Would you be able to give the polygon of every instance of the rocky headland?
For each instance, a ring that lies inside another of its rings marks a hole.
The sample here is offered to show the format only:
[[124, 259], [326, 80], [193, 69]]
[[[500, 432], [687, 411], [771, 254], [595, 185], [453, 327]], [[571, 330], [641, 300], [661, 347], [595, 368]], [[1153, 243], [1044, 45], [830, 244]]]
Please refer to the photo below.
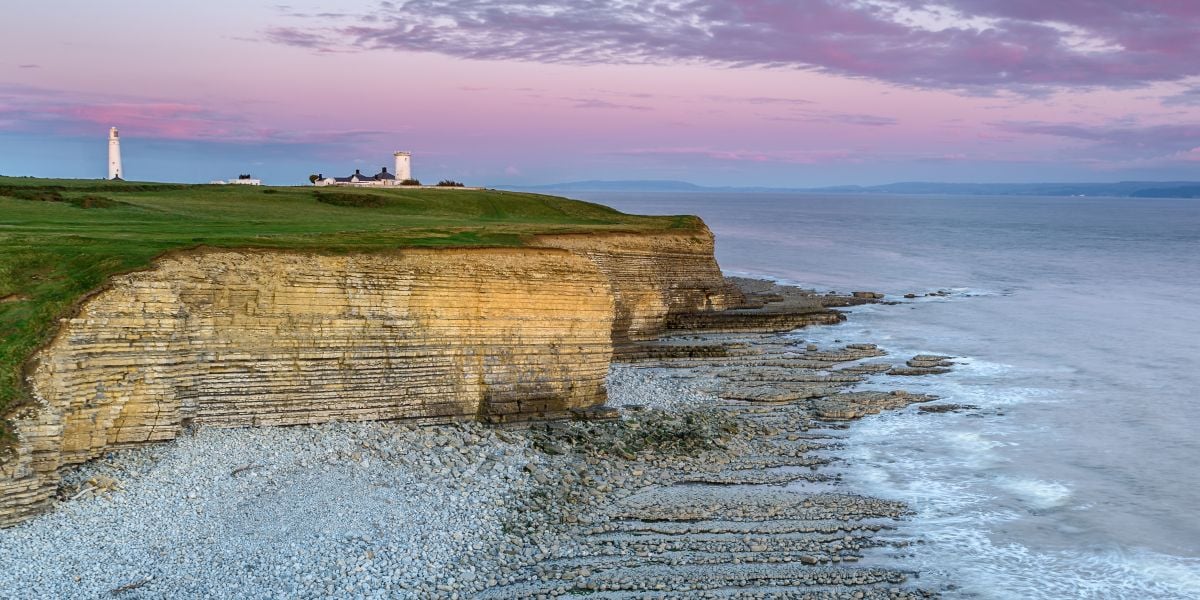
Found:
[[26, 381], [33, 401], [3, 415], [16, 433], [16, 444], [0, 447], [0, 526], [19, 522], [45, 509], [64, 467], [96, 458], [109, 450], [174, 439], [191, 428], [317, 424], [326, 422], [402, 419], [429, 424], [466, 420], [501, 422], [562, 417], [605, 404], [604, 380], [616, 345], [657, 335], [673, 313], [720, 311], [743, 301], [739, 291], [725, 282], [713, 257], [713, 235], [702, 224], [675, 232], [537, 235], [517, 248], [400, 249], [365, 254], [333, 255], [294, 251], [205, 249], [167, 254], [145, 270], [119, 276], [80, 303], [71, 317], [62, 320], [57, 335], [28, 361]]
[[[845, 321], [840, 307], [888, 301], [876, 292], [826, 293], [722, 276], [714, 258], [712, 234], [701, 224], [666, 231], [533, 234], [516, 247], [414, 248], [343, 254], [288, 250], [200, 248], [167, 253], [142, 270], [116, 276], [80, 302], [26, 365], [26, 383], [32, 399], [3, 415], [16, 439], [0, 451], [0, 597], [202, 597], [705, 597], [912, 598], [936, 595], [889, 557], [911, 543], [893, 530], [909, 507], [853, 493], [839, 484], [839, 469], [853, 468], [839, 452], [846, 421], [934, 399], [870, 385], [875, 375], [931, 376], [953, 369], [951, 356], [891, 357], [871, 343], [823, 347], [803, 341], [795, 331]], [[966, 408], [933, 404], [930, 413]]]
[[[565, 418], [532, 421], [448, 419], [443, 425], [411, 421], [357, 422], [350, 411], [301, 427], [230, 428], [201, 420], [179, 427], [169, 443], [96, 448], [97, 459], [60, 472], [47, 499], [55, 510], [26, 524], [0, 531], [0, 595], [7, 597], [150, 597], [173, 596], [500, 598], [590, 597], [835, 598], [924, 598], [938, 595], [893, 559], [913, 542], [894, 531], [908, 506], [852, 493], [839, 483], [839, 471], [854, 468], [839, 452], [846, 421], [915, 404], [932, 412], [965, 408], [929, 403], [930, 397], [870, 385], [877, 374], [936, 375], [954, 364], [945, 356], [888, 357], [884, 349], [866, 344], [824, 347], [804, 342], [795, 328], [844, 320], [832, 307], [882, 300], [864, 295], [828, 296], [751, 280], [729, 279], [699, 297], [728, 299], [730, 317], [712, 318], [712, 306], [673, 309], [664, 301], [624, 322], [651, 324], [613, 332], [612, 363], [601, 375], [602, 403], [564, 408]], [[616, 321], [575, 314], [574, 327], [612, 327]]]

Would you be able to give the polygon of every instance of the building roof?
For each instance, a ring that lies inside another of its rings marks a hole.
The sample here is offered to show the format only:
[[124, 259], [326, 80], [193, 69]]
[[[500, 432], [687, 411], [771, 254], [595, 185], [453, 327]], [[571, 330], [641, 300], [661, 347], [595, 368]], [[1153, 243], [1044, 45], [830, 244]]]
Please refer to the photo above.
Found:
[[361, 173], [361, 170], [356, 169], [356, 172], [346, 177], [338, 177], [326, 178], [338, 183], [348, 183], [395, 180], [396, 178], [394, 174], [388, 172], [387, 167], [382, 167], [380, 173], [373, 175], [368, 175]]

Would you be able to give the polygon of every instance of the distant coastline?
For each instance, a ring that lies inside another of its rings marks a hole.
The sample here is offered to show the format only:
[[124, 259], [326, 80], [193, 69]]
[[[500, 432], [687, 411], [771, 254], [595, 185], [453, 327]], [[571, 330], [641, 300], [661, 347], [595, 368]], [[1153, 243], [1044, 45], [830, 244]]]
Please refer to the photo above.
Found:
[[870, 186], [853, 185], [806, 188], [741, 186], [703, 186], [683, 181], [663, 180], [591, 180], [540, 185], [512, 186], [497, 186], [498, 188], [525, 191], [551, 191], [568, 192], [591, 191], [625, 192], [760, 193], [878, 194], [897, 195], [910, 194], [935, 195], [1075, 197], [1200, 198], [1200, 181], [1130, 181], [1110, 183], [962, 183], [904, 182]]

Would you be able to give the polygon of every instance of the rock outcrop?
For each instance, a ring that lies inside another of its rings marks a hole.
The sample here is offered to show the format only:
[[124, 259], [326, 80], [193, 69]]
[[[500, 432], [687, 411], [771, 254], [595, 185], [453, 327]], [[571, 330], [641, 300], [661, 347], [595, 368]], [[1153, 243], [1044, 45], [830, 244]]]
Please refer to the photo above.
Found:
[[667, 329], [669, 320], [678, 315], [719, 312], [739, 306], [745, 302], [744, 294], [725, 280], [714, 258], [714, 236], [705, 226], [672, 232], [662, 232], [651, 236], [628, 233], [544, 235], [531, 240], [531, 245], [563, 248], [589, 257], [610, 280], [616, 302], [613, 329], [613, 342], [622, 347], [630, 341], [652, 339]]
[[[0, 461], [0, 526], [17, 522], [44, 508], [57, 486], [60, 468], [99, 456], [107, 449], [175, 438], [191, 426], [228, 427], [309, 424], [338, 420], [410, 419], [428, 423], [472, 418], [494, 422], [562, 416], [604, 404], [604, 378], [615, 351], [638, 353], [639, 343], [683, 324], [742, 330], [785, 329], [842, 318], [807, 298], [751, 315], [732, 310], [755, 303], [722, 276], [714, 257], [714, 237], [703, 224], [666, 232], [533, 235], [522, 248], [404, 249], [390, 253], [334, 255], [278, 251], [203, 250], [161, 257], [150, 269], [115, 278], [106, 289], [87, 299], [32, 361], [28, 382], [36, 403], [4, 416], [16, 427], [18, 442]], [[728, 310], [731, 319], [705, 319]]]
[[15, 419], [20, 438], [14, 452], [0, 467], [0, 524], [15, 522], [40, 510], [55, 489], [60, 467], [96, 457], [109, 448], [172, 439], [192, 424], [221, 427], [306, 424], [337, 420], [413, 419], [430, 422], [467, 418], [502, 420], [552, 415], [604, 403], [604, 380], [611, 357], [614, 298], [609, 280], [589, 258], [562, 249], [509, 249], [403, 250], [390, 254], [336, 256], [258, 251], [212, 251], [170, 256], [159, 260], [152, 269], [115, 278], [109, 287], [86, 301], [73, 318], [65, 319], [57, 337], [35, 357], [29, 383], [39, 406], [28, 407]]

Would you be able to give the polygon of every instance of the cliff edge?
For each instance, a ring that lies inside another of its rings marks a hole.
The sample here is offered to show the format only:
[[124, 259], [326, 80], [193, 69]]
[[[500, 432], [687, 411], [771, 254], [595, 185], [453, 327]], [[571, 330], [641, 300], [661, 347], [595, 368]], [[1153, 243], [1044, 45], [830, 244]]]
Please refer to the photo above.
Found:
[[491, 421], [556, 417], [605, 403], [604, 379], [617, 341], [647, 338], [661, 332], [671, 314], [725, 309], [739, 301], [740, 294], [726, 284], [714, 259], [712, 234], [702, 226], [677, 232], [539, 235], [517, 248], [404, 249], [346, 256], [277, 250], [196, 250], [165, 255], [148, 269], [116, 277], [60, 324], [58, 334], [32, 358], [27, 379], [35, 402], [10, 416], [18, 436], [13, 452], [0, 464], [0, 525], [16, 523], [46, 508], [57, 488], [60, 468], [99, 456], [109, 449], [173, 439], [192, 426], [227, 427], [310, 424], [336, 420], [412, 419], [424, 423], [476, 418]]

